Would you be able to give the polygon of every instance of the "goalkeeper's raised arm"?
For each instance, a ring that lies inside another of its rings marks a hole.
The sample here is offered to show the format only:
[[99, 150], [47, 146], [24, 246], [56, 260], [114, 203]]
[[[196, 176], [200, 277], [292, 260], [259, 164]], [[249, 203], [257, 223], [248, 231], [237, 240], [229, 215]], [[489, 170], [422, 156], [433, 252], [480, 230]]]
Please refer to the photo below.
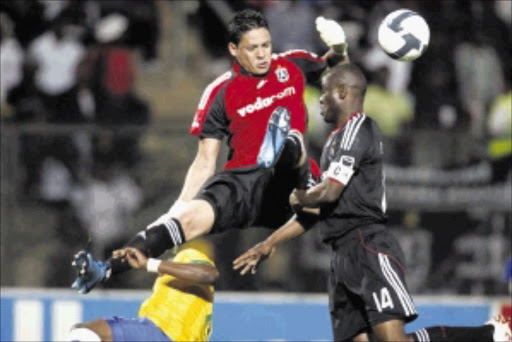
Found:
[[330, 49], [324, 56], [331, 67], [339, 64], [349, 63], [348, 48], [345, 32], [340, 24], [333, 20], [324, 18], [323, 16], [320, 16], [315, 19], [316, 28], [322, 40]]

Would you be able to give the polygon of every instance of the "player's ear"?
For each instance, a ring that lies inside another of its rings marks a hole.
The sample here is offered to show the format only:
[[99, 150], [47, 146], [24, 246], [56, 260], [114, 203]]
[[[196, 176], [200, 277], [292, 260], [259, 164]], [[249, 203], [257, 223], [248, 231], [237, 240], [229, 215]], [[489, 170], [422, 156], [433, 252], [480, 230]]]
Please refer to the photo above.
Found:
[[237, 45], [232, 42], [229, 42], [228, 45], [228, 49], [231, 55], [236, 58], [237, 56], [238, 49]]
[[345, 84], [341, 84], [337, 86], [337, 91], [340, 99], [344, 99], [346, 97], [348, 93], [348, 89], [349, 87]]

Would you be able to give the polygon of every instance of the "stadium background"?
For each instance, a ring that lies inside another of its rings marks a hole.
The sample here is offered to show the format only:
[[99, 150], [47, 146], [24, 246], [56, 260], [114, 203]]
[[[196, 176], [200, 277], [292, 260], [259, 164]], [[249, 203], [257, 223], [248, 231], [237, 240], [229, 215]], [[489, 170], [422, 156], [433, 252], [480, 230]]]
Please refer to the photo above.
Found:
[[[495, 312], [511, 309], [505, 268], [511, 254], [511, 64], [510, 58], [511, 1], [168, 1], [28, 1], [0, 2], [1, 44], [1, 244], [2, 340], [14, 339], [19, 313], [41, 312], [42, 324], [52, 324], [53, 300], [46, 297], [51, 290], [77, 304], [88, 320], [87, 301], [66, 291], [74, 277], [70, 264], [72, 254], [85, 246], [90, 235], [95, 255], [104, 255], [167, 210], [179, 193], [186, 170], [195, 154], [196, 139], [186, 134], [203, 88], [230, 65], [224, 42], [224, 26], [233, 11], [250, 6], [263, 11], [269, 20], [275, 52], [301, 47], [320, 54], [326, 51], [314, 29], [314, 18], [321, 14], [339, 20], [346, 31], [352, 60], [363, 68], [370, 83], [365, 111], [379, 122], [385, 136], [387, 188], [390, 228], [400, 240], [408, 259], [408, 282], [419, 303], [440, 305], [433, 317], [443, 318], [443, 304], [462, 308], [463, 316], [452, 315], [472, 322]], [[214, 320], [214, 338], [243, 339], [238, 331], [229, 336], [222, 322], [244, 308], [240, 318], [260, 314], [255, 320], [281, 322], [280, 316], [267, 317], [269, 309], [255, 306], [259, 302], [303, 303], [312, 294], [323, 310], [330, 250], [321, 245], [315, 231], [287, 244], [254, 276], [238, 277], [231, 269], [231, 260], [270, 232], [260, 228], [242, 232], [234, 231], [199, 242], [214, 252], [221, 275], [217, 288], [220, 293]], [[424, 56], [412, 63], [393, 62], [376, 47], [376, 27], [385, 14], [403, 6], [420, 12], [431, 26], [431, 42]], [[108, 307], [108, 301], [122, 300], [123, 289], [138, 290], [133, 303], [116, 314], [134, 315], [137, 301], [152, 286], [153, 276], [134, 272], [118, 278], [99, 294], [97, 316]], [[322, 124], [317, 112], [318, 85], [309, 85], [306, 97], [310, 111], [310, 153], [316, 156], [329, 128]], [[66, 42], [58, 45], [44, 32], [61, 27]], [[293, 340], [295, 326], [277, 324], [284, 339]], [[241, 293], [253, 303], [231, 308], [224, 303], [237, 302]], [[473, 301], [483, 307], [474, 312], [462, 304]], [[37, 336], [50, 340], [53, 334], [43, 327]], [[318, 326], [329, 330], [326, 313]], [[269, 339], [273, 337], [247, 334], [247, 339]], [[325, 334], [310, 338], [328, 339]]]

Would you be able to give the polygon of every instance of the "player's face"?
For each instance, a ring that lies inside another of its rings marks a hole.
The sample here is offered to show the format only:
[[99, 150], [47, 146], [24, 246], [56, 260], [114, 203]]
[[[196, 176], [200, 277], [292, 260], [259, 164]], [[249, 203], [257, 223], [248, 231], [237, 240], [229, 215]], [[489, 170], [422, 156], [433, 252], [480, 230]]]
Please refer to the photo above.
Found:
[[238, 45], [231, 43], [229, 45], [229, 50], [232, 56], [236, 58], [239, 63], [245, 70], [254, 75], [263, 75], [269, 71], [271, 59], [271, 39], [269, 31], [265, 28], [257, 28], [244, 33]]
[[333, 79], [330, 75], [326, 75], [322, 80], [322, 92], [320, 98], [320, 113], [323, 117], [325, 122], [330, 123], [335, 123], [342, 103], [339, 93]]

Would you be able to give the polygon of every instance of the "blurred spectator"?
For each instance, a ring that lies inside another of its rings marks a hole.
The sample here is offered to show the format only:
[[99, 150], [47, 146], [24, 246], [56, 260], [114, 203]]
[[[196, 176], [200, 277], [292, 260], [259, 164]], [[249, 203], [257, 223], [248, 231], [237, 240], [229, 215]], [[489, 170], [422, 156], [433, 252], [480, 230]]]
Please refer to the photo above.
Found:
[[153, 0], [147, 0], [143, 1], [138, 1], [130, 2], [130, 7], [131, 9], [129, 17], [130, 23], [128, 31], [129, 38], [128, 43], [132, 46], [140, 48], [141, 53], [144, 66], [153, 69], [158, 66], [158, 44], [160, 36], [160, 21], [158, 15], [157, 1]]
[[386, 67], [389, 74], [386, 79], [384, 84], [385, 88], [392, 93], [406, 93], [408, 89], [411, 79], [412, 67], [412, 63], [406, 63], [394, 60], [385, 54], [380, 47], [375, 46], [364, 55], [362, 62], [364, 66], [367, 70], [373, 71], [381, 67]]
[[277, 53], [294, 49], [303, 49], [309, 51], [318, 51], [318, 35], [315, 28], [315, 21], [316, 15], [311, 2], [299, 0], [291, 0], [289, 1], [283, 1], [273, 2], [264, 9], [263, 13], [268, 21], [271, 34], [273, 38], [272, 43], [273, 52]]
[[512, 256], [510, 256], [507, 261], [504, 268], [504, 279], [507, 284], [508, 288], [509, 294], [512, 294]]
[[149, 120], [149, 107], [146, 102], [139, 98], [135, 92], [135, 67], [132, 51], [127, 44], [129, 22], [126, 17], [118, 13], [112, 13], [98, 21], [94, 29], [95, 38], [98, 44], [90, 48], [81, 62], [77, 71], [79, 83], [81, 104], [83, 108], [88, 108], [92, 120], [100, 128], [92, 138], [92, 164], [91, 173], [73, 193], [73, 209], [80, 224], [91, 237], [95, 255], [106, 257], [126, 239], [125, 235], [127, 224], [133, 214], [139, 207], [142, 200], [142, 193], [131, 172], [139, 158], [139, 138], [143, 131], [128, 126], [146, 124]]
[[467, 13], [457, 6], [457, 2], [449, 1], [439, 2], [415, 2], [422, 5], [421, 14], [425, 16], [431, 31], [431, 38], [429, 46], [422, 57], [412, 63], [413, 68], [411, 77], [410, 90], [414, 97], [415, 104], [414, 109], [415, 114], [414, 123], [414, 128], [423, 129], [437, 129], [441, 128], [447, 130], [464, 129], [468, 121], [465, 114], [461, 109], [458, 99], [458, 84], [456, 78], [454, 59], [453, 55], [456, 42], [456, 34], [463, 26]]
[[324, 143], [328, 135], [332, 129], [329, 124], [324, 121], [323, 116], [319, 113], [321, 112], [319, 99], [321, 94], [319, 89], [317, 86], [306, 84], [304, 95], [304, 101], [308, 110], [308, 154], [315, 160], [320, 160]]
[[127, 174], [111, 172], [108, 177], [102, 179], [92, 178], [74, 192], [72, 202], [79, 221], [92, 240], [92, 247], [95, 255], [101, 258], [108, 258], [113, 250], [122, 246], [127, 237], [127, 229], [130, 217], [140, 206], [142, 199], [142, 194], [138, 185]]
[[491, 160], [493, 171], [493, 182], [503, 182], [511, 175], [512, 165], [512, 91], [510, 85], [510, 79], [508, 76], [505, 80], [505, 87], [501, 94], [497, 96], [491, 104], [489, 113], [487, 119], [487, 126], [489, 135], [488, 154]]
[[459, 293], [467, 293], [475, 295], [482, 295], [502, 293], [506, 291], [502, 281], [503, 265], [507, 256], [510, 252], [510, 238], [508, 238], [504, 229], [503, 224], [495, 224], [502, 221], [497, 214], [495, 217], [485, 217], [481, 224], [477, 225], [476, 229], [470, 230], [456, 239], [454, 245], [454, 256], [457, 261], [455, 267], [455, 279], [457, 279], [457, 289]]
[[77, 102], [76, 76], [76, 68], [85, 53], [85, 49], [77, 36], [72, 34], [69, 29], [70, 25], [69, 20], [63, 17], [58, 17], [52, 23], [51, 28], [33, 41], [28, 48], [28, 52], [29, 62], [36, 66], [35, 84], [41, 95], [49, 113], [48, 122], [65, 123], [74, 123], [83, 121]]
[[412, 121], [414, 114], [412, 104], [407, 92], [391, 92], [387, 86], [389, 84], [390, 72], [386, 57], [382, 52], [379, 53], [383, 55], [380, 62], [374, 61], [368, 64], [371, 69], [370, 81], [367, 87], [367, 91], [364, 106], [364, 111], [377, 122], [382, 132], [385, 147], [384, 152], [385, 162], [403, 165], [409, 164], [410, 160], [409, 142], [406, 137], [402, 134], [406, 125]]
[[232, 61], [227, 49], [227, 23], [235, 11], [241, 10], [247, 7], [257, 7], [266, 5], [266, 1], [262, 1], [257, 4], [250, 4], [246, 1], [234, 0], [219, 1], [213, 0], [199, 0], [195, 13], [189, 18], [191, 26], [199, 31], [199, 36], [208, 56], [209, 62], [203, 72], [210, 77], [216, 77], [217, 75], [229, 70]]
[[407, 273], [406, 277], [408, 286], [412, 293], [420, 293], [426, 291], [428, 284], [428, 277], [431, 271], [432, 255], [432, 233], [420, 225], [420, 215], [416, 212], [411, 211], [404, 213], [402, 225], [391, 227], [392, 232], [397, 238], [404, 252], [407, 263]]
[[[40, 1], [26, 0], [20, 0], [18, 1], [0, 1], [0, 12], [3, 12], [7, 13], [14, 23], [14, 33], [23, 48], [27, 48], [30, 43], [43, 32], [47, 29], [48, 23], [44, 17], [44, 5]], [[30, 22], [30, 26], [26, 24]]]
[[95, 0], [99, 7], [102, 18], [108, 17], [113, 14], [119, 14], [126, 18], [127, 22], [126, 30], [124, 33], [126, 46], [133, 50], [140, 49], [143, 65], [153, 68], [157, 65], [158, 57], [158, 46], [160, 35], [160, 20], [159, 15], [158, 2], [154, 0], [139, 1], [127, 0], [117, 0], [101, 1]]
[[[81, 123], [85, 121], [78, 104], [77, 97], [76, 68], [85, 53], [85, 49], [78, 37], [70, 32], [70, 21], [64, 17], [58, 17], [51, 23], [51, 28], [33, 41], [29, 47], [29, 62], [34, 64], [36, 68], [35, 75], [35, 85], [44, 104], [46, 116], [45, 121], [51, 123]], [[47, 150], [48, 158], [43, 162], [41, 180], [41, 195], [43, 199], [51, 202], [68, 200], [73, 182], [79, 179], [79, 145], [78, 136], [57, 136], [52, 138]]]
[[6, 115], [4, 111], [7, 100], [7, 95], [10, 90], [21, 82], [23, 74], [22, 68], [24, 60], [24, 52], [16, 39], [12, 33], [12, 22], [5, 13], [0, 13], [0, 103], [2, 110], [2, 118]]
[[[485, 130], [485, 117], [490, 103], [499, 93], [503, 87], [503, 70], [500, 58], [495, 48], [489, 44], [486, 34], [485, 27], [488, 25], [477, 14], [471, 24], [467, 29], [467, 33], [462, 42], [455, 47], [455, 63], [458, 86], [458, 96], [463, 105], [464, 109], [469, 113], [470, 120], [470, 131], [474, 136], [479, 138], [483, 137]], [[476, 2], [473, 6], [478, 7]]]
[[[149, 122], [150, 113], [148, 104], [135, 93], [135, 68], [132, 51], [126, 45], [128, 22], [127, 18], [119, 14], [111, 14], [98, 22], [95, 31], [95, 36], [99, 44], [90, 49], [80, 65], [78, 71], [81, 93], [86, 94], [91, 94], [92, 103], [89, 105], [94, 108], [94, 122], [103, 125], [112, 126], [145, 124]], [[138, 142], [140, 132], [117, 133], [111, 138], [96, 138], [94, 148], [96, 157], [102, 156], [103, 160], [111, 163], [120, 162], [126, 167], [134, 167], [139, 155]], [[111, 145], [99, 144], [97, 143], [106, 139], [110, 141]]]
[[[35, 84], [35, 69], [33, 65], [29, 64], [25, 64], [22, 71], [23, 77], [20, 83], [8, 93], [7, 101], [14, 110], [12, 118], [13, 122], [18, 123], [30, 123], [44, 122], [47, 115], [44, 105]], [[46, 149], [50, 139], [44, 136], [35, 134], [27, 134], [21, 136], [20, 147], [20, 161], [22, 165], [23, 178], [22, 190], [24, 195], [30, 198], [39, 198], [39, 187], [42, 164], [47, 154]]]

